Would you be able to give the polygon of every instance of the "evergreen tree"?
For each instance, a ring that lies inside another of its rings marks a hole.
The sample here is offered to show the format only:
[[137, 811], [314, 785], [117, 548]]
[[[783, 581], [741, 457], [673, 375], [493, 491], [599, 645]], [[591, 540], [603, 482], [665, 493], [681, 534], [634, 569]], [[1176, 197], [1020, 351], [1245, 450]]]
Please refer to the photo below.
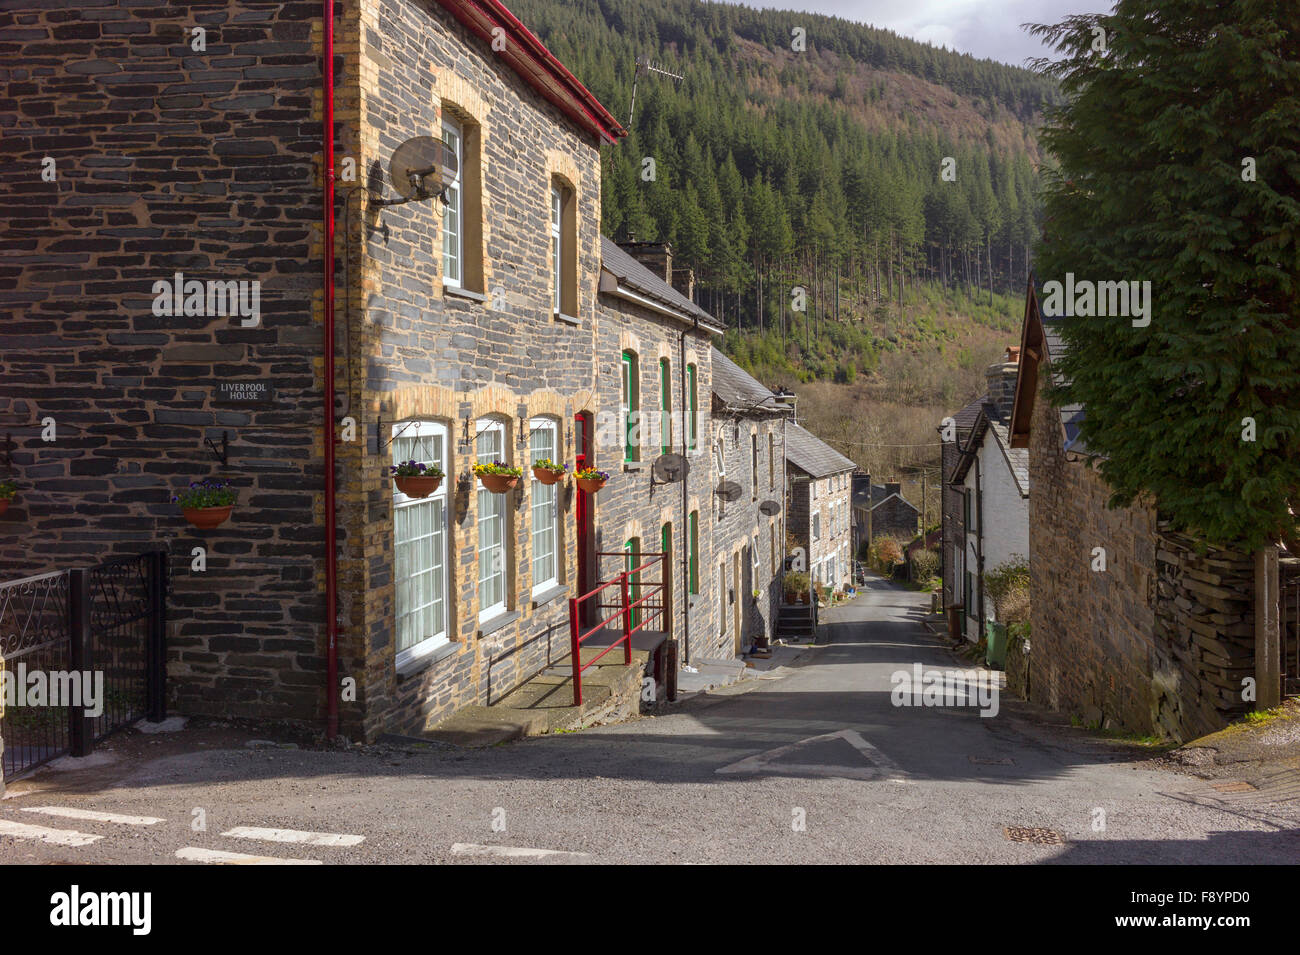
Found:
[[[1120, 0], [1110, 15], [1072, 17], [1053, 27], [1036, 27], [1066, 56], [1046, 71], [1060, 78], [1068, 99], [1043, 137], [1060, 165], [1046, 192], [1046, 235], [1038, 255], [1038, 279], [1150, 282], [1149, 325], [1122, 317], [1075, 315], [1059, 323], [1068, 350], [1059, 368], [1067, 380], [1053, 400], [1085, 405], [1082, 433], [1119, 505], [1148, 498], [1176, 525], [1214, 542], [1249, 549], [1280, 539], [1296, 543], [1296, 514], [1300, 511], [1300, 276], [1300, 8], [1291, 0]], [[1094, 49], [1095, 27], [1105, 31], [1106, 53]]]

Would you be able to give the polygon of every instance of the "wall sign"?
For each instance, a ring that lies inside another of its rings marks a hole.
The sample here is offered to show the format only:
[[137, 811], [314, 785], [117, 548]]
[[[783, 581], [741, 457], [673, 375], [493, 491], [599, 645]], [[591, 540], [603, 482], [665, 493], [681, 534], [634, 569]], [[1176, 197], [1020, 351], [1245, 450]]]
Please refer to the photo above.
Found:
[[236, 381], [218, 381], [214, 403], [221, 405], [236, 405], [240, 406], [273, 404], [275, 399], [274, 389], [269, 382], [262, 380], [240, 380]]

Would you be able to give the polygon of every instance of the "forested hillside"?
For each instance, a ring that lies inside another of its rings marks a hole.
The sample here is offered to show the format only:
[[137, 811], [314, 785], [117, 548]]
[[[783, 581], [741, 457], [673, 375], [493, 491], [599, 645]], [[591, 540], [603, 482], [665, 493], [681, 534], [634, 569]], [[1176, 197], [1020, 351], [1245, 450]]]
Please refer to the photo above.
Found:
[[[682, 0], [513, 0], [512, 7], [621, 121], [627, 121], [637, 57], [647, 57], [685, 78], [679, 83], [655, 74], [640, 75], [631, 134], [622, 145], [604, 150], [604, 231], [616, 237], [665, 238], [698, 273], [701, 303], [734, 326], [771, 326], [794, 283], [809, 287], [815, 307], [850, 318], [862, 301], [897, 301], [900, 290], [920, 279], [973, 289], [1019, 291], [1035, 226], [1038, 148], [1032, 131], [1042, 103], [1055, 95], [1052, 83], [1028, 71], [949, 52], [843, 19]], [[955, 182], [940, 179], [943, 157], [955, 159]], [[805, 30], [805, 50], [793, 50], [795, 27]]]

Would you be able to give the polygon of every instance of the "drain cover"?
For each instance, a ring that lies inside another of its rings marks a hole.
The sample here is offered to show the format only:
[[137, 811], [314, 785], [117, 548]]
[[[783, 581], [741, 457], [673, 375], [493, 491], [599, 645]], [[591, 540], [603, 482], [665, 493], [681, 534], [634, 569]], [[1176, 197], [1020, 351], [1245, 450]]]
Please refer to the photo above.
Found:
[[1240, 793], [1256, 791], [1257, 787], [1248, 782], [1242, 781], [1227, 781], [1211, 784], [1211, 788], [1222, 793]]
[[1004, 837], [1013, 842], [1046, 845], [1061, 845], [1065, 843], [1065, 839], [1061, 833], [1055, 830], [1046, 828], [1018, 827], [1004, 827]]

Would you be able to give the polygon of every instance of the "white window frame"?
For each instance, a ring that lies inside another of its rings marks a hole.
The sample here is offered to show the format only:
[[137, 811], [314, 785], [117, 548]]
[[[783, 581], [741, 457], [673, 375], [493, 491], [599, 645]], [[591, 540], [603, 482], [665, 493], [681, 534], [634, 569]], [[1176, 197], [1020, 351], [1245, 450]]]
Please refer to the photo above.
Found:
[[[506, 494], [496, 494], [487, 490], [480, 484], [477, 491], [476, 508], [476, 551], [478, 559], [478, 595], [480, 603], [478, 618], [480, 623], [506, 612], [508, 601], [509, 522], [510, 518]], [[501, 553], [499, 570], [501, 598], [489, 605], [483, 603], [483, 584], [489, 578], [484, 575], [485, 553], [483, 534], [486, 522], [485, 513], [491, 512], [487, 519], [500, 520], [501, 540], [494, 546]], [[498, 460], [507, 460], [509, 452], [505, 423], [497, 419], [484, 418], [478, 420], [475, 435], [475, 462], [480, 463], [479, 439], [486, 434], [495, 433], [500, 436], [500, 452], [493, 456]]]
[[[442, 241], [442, 280], [444, 285], [462, 288], [464, 276], [464, 234], [465, 230], [462, 179], [464, 142], [463, 125], [445, 114], [442, 120], [442, 139], [454, 148], [456, 164], [456, 177], [447, 187], [446, 194], [447, 202], [442, 211], [443, 230]], [[449, 258], [454, 258], [455, 276], [450, 275], [448, 270]], [[448, 215], [453, 217], [454, 231], [448, 227]], [[452, 142], [447, 141], [449, 136], [453, 138]], [[452, 248], [447, 248], [450, 239]]]
[[564, 200], [563, 194], [553, 182], [551, 188], [551, 223], [550, 228], [552, 243], [553, 314], [562, 314], [563, 256], [563, 232], [562, 228]]
[[814, 513], [812, 519], [812, 541], [821, 541], [821, 515], [818, 513]]
[[[395, 665], [399, 670], [450, 643], [450, 575], [449, 570], [450, 514], [448, 486], [445, 478], [438, 490], [425, 498], [411, 498], [393, 487], [394, 553], [393, 566], [394, 592], [394, 629]], [[410, 541], [429, 539], [430, 601], [416, 608], [403, 607], [404, 602], [410, 599], [410, 575], [398, 578], [398, 552], [407, 542], [399, 540], [397, 527], [400, 520], [421, 510], [429, 510], [431, 533]], [[412, 437], [432, 451], [437, 446], [432, 439], [441, 438], [441, 461], [436, 453], [406, 458], [436, 464], [446, 473], [451, 473], [449, 454], [449, 428], [444, 424], [428, 421], [394, 423], [391, 433], [394, 461], [397, 457], [398, 440]], [[403, 620], [427, 608], [435, 608], [440, 601], [442, 608], [442, 628], [405, 648], [398, 648]], [[441, 587], [438, 583], [439, 566], [441, 570]]]
[[[530, 563], [533, 577], [532, 595], [536, 596], [546, 590], [558, 585], [561, 556], [558, 484], [547, 486], [532, 477], [529, 493], [530, 545], [532, 550]], [[551, 538], [551, 554], [552, 574], [545, 578], [538, 578], [537, 573], [539, 530], [538, 532], [539, 510], [548, 506], [550, 510], [548, 530]], [[548, 432], [550, 436], [550, 458], [558, 462], [562, 456], [558, 443], [559, 433], [557, 420], [550, 418], [535, 418], [530, 421], [529, 448], [529, 467], [534, 463], [533, 436], [539, 432]]]

